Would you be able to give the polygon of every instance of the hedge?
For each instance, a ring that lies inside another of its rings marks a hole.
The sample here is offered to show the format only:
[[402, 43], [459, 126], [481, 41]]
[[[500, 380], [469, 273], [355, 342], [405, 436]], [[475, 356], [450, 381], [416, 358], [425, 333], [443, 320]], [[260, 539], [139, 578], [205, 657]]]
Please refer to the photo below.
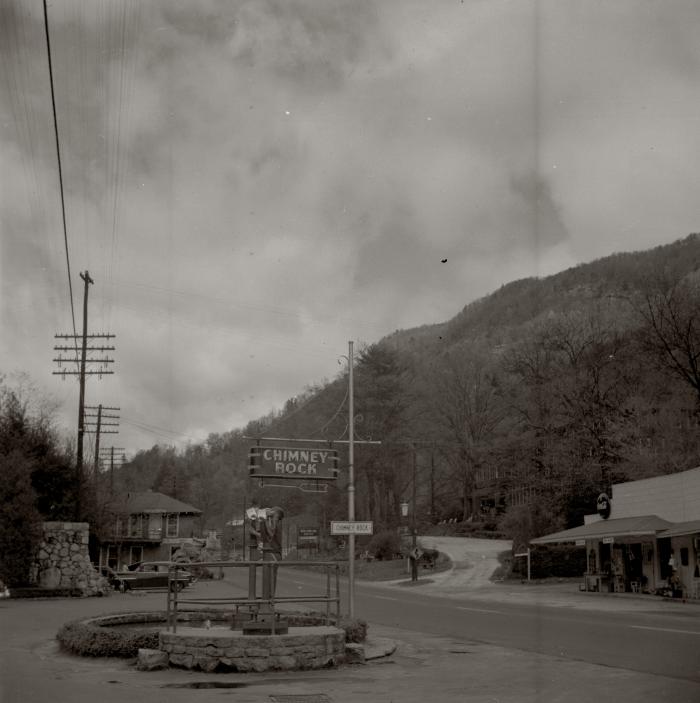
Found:
[[68, 598], [81, 597], [84, 595], [82, 590], [78, 588], [71, 588], [69, 587], [59, 588], [31, 587], [14, 587], [9, 589], [11, 598], [19, 599], [44, 598]]
[[[531, 549], [531, 578], [538, 579], [552, 577], [581, 577], [586, 570], [586, 548], [567, 545], [550, 545], [548, 546], [536, 546]], [[527, 560], [523, 558], [513, 559], [511, 570], [513, 576], [527, 577]]]
[[[56, 636], [61, 647], [65, 650], [78, 655], [90, 657], [114, 657], [129, 658], [136, 657], [140, 648], [159, 649], [159, 631], [166, 624], [166, 611], [110, 614], [97, 617], [69, 622], [61, 627]], [[178, 622], [202, 622], [207, 619], [213, 622], [232, 624], [232, 614], [229, 610], [201, 610], [178, 612]], [[346, 642], [363, 642], [366, 638], [368, 624], [362, 619], [341, 618], [335, 625], [346, 632]], [[325, 617], [319, 613], [285, 613], [284, 617], [291, 626], [314, 626], [325, 623]], [[155, 629], [150, 631], [146, 630], [111, 629], [111, 627], [128, 624], [153, 625]]]

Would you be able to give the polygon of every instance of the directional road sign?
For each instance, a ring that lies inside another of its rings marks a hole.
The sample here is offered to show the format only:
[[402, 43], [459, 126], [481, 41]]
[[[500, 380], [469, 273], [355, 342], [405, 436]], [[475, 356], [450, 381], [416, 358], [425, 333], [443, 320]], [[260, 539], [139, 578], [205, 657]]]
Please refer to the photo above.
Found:
[[371, 521], [362, 522], [358, 521], [331, 521], [331, 535], [347, 535], [352, 534], [365, 535], [369, 535], [373, 534], [373, 522]]

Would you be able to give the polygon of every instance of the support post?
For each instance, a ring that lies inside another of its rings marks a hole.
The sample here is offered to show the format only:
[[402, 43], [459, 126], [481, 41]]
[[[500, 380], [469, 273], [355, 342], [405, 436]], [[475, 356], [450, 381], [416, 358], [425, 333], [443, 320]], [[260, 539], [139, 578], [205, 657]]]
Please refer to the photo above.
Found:
[[418, 581], [418, 560], [415, 556], [417, 548], [416, 505], [416, 470], [417, 458], [415, 445], [412, 445], [412, 501], [411, 520], [412, 542], [412, 552], [414, 556], [411, 560], [411, 581]]
[[[354, 406], [353, 383], [353, 341], [349, 341], [348, 368], [348, 410], [349, 414], [348, 439], [348, 520], [353, 523], [355, 519], [355, 505], [354, 500], [355, 496], [354, 473]], [[355, 586], [354, 581], [355, 561], [355, 535], [351, 532], [348, 536], [348, 585], [349, 617], [354, 617]]]
[[94, 283], [87, 270], [79, 275], [84, 282], [83, 313], [83, 321], [79, 384], [79, 406], [78, 429], [77, 451], [76, 468], [77, 490], [75, 510], [75, 519], [79, 520], [81, 516], [81, 503], [83, 488], [83, 455], [84, 421], [85, 377], [87, 351], [88, 317], [88, 299], [89, 285]]

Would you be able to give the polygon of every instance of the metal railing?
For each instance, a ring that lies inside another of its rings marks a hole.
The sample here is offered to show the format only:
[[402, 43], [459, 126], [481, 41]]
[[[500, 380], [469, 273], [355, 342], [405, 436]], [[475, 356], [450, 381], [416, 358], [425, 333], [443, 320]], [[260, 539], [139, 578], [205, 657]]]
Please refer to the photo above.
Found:
[[[333, 561], [282, 561], [261, 560], [257, 561], [225, 561], [180, 563], [170, 562], [168, 576], [166, 615], [168, 629], [176, 633], [179, 605], [233, 606], [235, 620], [241, 607], [247, 606], [252, 617], [262, 610], [275, 613], [275, 605], [291, 603], [318, 603], [325, 604], [325, 623], [329, 623], [331, 619], [331, 607], [334, 603], [336, 623], [340, 617], [340, 563]], [[248, 596], [215, 597], [190, 596], [178, 586], [177, 574], [185, 570], [220, 569], [225, 568], [248, 568]], [[323, 568], [325, 575], [325, 592], [319, 594], [297, 595], [275, 595], [278, 569], [288, 567], [306, 567], [310, 566]], [[262, 594], [258, 595], [257, 583], [262, 583]], [[262, 579], [257, 578], [258, 570], [262, 571]], [[272, 626], [274, 634], [274, 620]]]

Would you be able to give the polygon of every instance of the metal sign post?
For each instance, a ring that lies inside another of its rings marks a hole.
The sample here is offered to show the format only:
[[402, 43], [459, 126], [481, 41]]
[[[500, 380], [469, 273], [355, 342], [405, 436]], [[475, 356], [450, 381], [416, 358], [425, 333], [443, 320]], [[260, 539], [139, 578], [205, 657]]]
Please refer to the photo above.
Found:
[[514, 554], [515, 557], [527, 557], [527, 579], [529, 583], [531, 580], [531, 549], [528, 547], [526, 552], [523, 552]]
[[[348, 476], [348, 522], [355, 522], [355, 514], [354, 495], [355, 491], [354, 478], [354, 406], [353, 383], [353, 341], [349, 341], [348, 372], [348, 409], [349, 413], [348, 436], [349, 445]], [[349, 588], [348, 592], [349, 608], [349, 616], [354, 618], [354, 602], [355, 598], [354, 569], [355, 535], [352, 531], [348, 537], [349, 560], [348, 571]]]

